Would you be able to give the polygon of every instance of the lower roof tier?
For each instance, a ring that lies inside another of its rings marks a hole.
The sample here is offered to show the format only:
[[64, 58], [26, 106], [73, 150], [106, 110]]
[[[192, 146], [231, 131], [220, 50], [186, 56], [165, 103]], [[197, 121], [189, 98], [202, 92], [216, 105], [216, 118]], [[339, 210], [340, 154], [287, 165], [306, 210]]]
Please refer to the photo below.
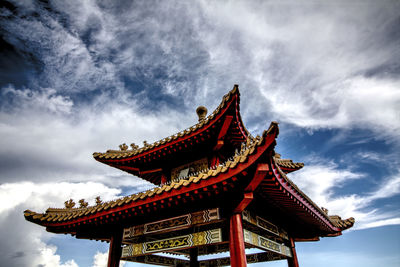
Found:
[[273, 151], [279, 131], [277, 123], [273, 122], [268, 129], [262, 135], [255, 138], [249, 138], [241, 151], [234, 155], [232, 159], [225, 162], [214, 168], [205, 170], [193, 176], [183, 178], [144, 192], [138, 193], [115, 200], [88, 207], [57, 209], [50, 208], [44, 213], [37, 213], [26, 209], [24, 215], [27, 220], [46, 227], [48, 231], [52, 232], [73, 234], [83, 238], [100, 239], [106, 240], [110, 238], [104, 230], [115, 225], [126, 227], [167, 216], [172, 216], [186, 209], [207, 208], [220, 207], [228, 217], [232, 212], [241, 212], [251, 203], [256, 203], [262, 213], [264, 209], [272, 208], [278, 217], [283, 217], [287, 220], [297, 222], [292, 226], [288, 224], [288, 231], [295, 238], [308, 239], [317, 238], [321, 236], [333, 236], [340, 235], [342, 230], [352, 227], [354, 223], [353, 217], [343, 221], [339, 216], [330, 216], [320, 208], [288, 178], [278, 163], [281, 158]]

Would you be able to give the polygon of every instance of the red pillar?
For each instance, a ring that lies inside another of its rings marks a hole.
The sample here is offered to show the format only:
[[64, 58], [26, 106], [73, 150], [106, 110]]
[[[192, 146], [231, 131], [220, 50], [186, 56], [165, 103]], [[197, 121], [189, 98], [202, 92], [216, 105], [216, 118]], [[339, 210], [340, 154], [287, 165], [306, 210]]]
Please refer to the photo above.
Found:
[[113, 232], [110, 241], [109, 253], [108, 258], [108, 263], [107, 267], [119, 267], [122, 249], [121, 244], [122, 246], [122, 229], [120, 229]]
[[230, 221], [230, 249], [231, 267], [243, 267], [247, 266], [244, 241], [243, 232], [242, 222], [242, 218], [240, 213], [236, 213], [231, 216]]
[[290, 247], [292, 255], [292, 258], [288, 258], [288, 267], [299, 267], [299, 265], [298, 261], [295, 247], [295, 243], [293, 239], [294, 238], [290, 238]]

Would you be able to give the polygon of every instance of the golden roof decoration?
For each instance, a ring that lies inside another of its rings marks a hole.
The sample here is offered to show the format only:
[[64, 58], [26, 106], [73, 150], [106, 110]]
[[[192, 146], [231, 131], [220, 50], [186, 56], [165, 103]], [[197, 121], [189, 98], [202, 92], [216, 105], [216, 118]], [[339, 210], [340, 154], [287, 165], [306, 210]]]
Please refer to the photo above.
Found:
[[124, 143], [120, 145], [119, 146], [120, 150], [122, 151], [126, 151], [128, 148], [128, 146]]
[[82, 200], [79, 200], [80, 206], [80, 208], [84, 208], [88, 206], [88, 201], [87, 203], [84, 199], [80, 199]]
[[75, 205], [75, 203], [72, 199], [68, 199], [70, 200], [64, 202], [66, 210], [67, 209], [72, 209]]

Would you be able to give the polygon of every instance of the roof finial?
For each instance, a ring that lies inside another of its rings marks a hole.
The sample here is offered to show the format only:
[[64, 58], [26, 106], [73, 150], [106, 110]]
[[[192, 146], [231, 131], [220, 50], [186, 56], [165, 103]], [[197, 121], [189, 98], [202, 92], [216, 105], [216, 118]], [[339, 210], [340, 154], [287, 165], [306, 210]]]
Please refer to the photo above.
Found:
[[67, 209], [71, 209], [75, 206], [75, 202], [71, 199], [67, 200], [69, 201], [65, 201], [65, 208]]
[[119, 146], [120, 150], [122, 151], [126, 151], [128, 148], [128, 146], [124, 143], [120, 145]]
[[196, 110], [196, 112], [199, 118], [199, 122], [205, 119], [206, 116], [208, 111], [206, 107], [202, 106], [199, 106]]
[[80, 208], [84, 208], [88, 206], [88, 201], [87, 203], [84, 199], [80, 199], [82, 200], [79, 200], [80, 206]]
[[98, 205], [102, 204], [102, 200], [101, 200], [100, 196], [97, 196], [95, 199], [96, 205]]

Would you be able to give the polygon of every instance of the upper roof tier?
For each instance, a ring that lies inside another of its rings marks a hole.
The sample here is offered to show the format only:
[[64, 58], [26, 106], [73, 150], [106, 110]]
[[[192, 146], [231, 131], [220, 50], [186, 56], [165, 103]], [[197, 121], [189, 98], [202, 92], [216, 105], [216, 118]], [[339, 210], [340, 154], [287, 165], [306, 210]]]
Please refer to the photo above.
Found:
[[93, 155], [96, 160], [111, 166], [130, 173], [156, 184], [162, 184], [162, 176], [170, 177], [171, 172], [171, 168], [181, 165], [194, 160], [191, 156], [194, 155], [198, 158], [206, 157], [210, 160], [214, 154], [218, 153], [219, 157], [231, 156], [236, 149], [240, 149], [241, 144], [246, 140], [249, 134], [242, 121], [240, 113], [240, 96], [238, 85], [235, 85], [232, 90], [225, 95], [217, 108], [208, 117], [201, 117], [200, 114], [198, 123], [180, 132], [150, 144], [144, 141], [144, 146], [140, 148], [136, 145], [132, 143], [130, 150], [126, 144], [120, 145], [120, 150], [109, 150], [104, 153], [94, 153]]

